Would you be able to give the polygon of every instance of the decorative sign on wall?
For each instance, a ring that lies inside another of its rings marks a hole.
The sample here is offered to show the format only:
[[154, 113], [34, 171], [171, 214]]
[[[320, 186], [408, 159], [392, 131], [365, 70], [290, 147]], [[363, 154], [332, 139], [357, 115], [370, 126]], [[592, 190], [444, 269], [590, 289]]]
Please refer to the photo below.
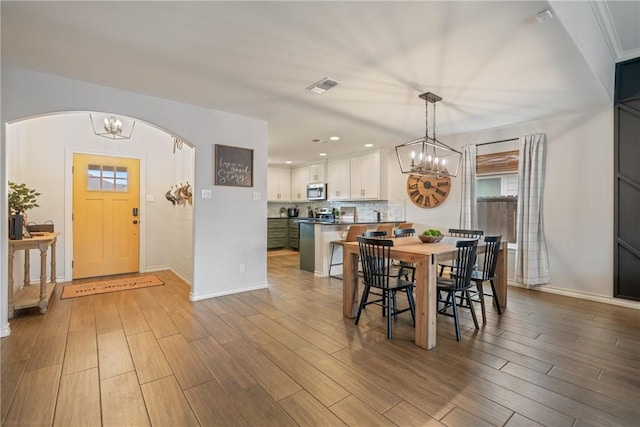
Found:
[[214, 174], [214, 184], [218, 185], [249, 187], [253, 187], [253, 150], [244, 148], [215, 144], [214, 157]]

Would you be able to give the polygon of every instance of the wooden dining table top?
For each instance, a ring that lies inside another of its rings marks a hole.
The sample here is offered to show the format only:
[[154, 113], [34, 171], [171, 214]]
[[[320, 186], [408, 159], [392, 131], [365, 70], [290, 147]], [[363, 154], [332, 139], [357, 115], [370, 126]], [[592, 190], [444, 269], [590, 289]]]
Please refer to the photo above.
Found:
[[[413, 254], [417, 256], [430, 255], [440, 255], [451, 254], [456, 251], [456, 244], [458, 241], [477, 240], [475, 239], [450, 237], [445, 236], [442, 241], [435, 243], [424, 243], [416, 236], [408, 236], [410, 237], [388, 238], [383, 239], [393, 241], [392, 253], [404, 253], [408, 255]], [[358, 248], [358, 241], [352, 242], [344, 242], [345, 246], [349, 246], [352, 251]], [[484, 246], [484, 240], [478, 239], [478, 247]]]

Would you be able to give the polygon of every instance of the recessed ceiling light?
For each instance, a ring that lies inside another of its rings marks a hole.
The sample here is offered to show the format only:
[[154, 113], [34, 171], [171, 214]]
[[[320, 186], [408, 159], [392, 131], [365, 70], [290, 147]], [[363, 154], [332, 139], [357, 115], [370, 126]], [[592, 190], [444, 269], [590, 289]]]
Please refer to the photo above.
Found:
[[327, 153], [326, 153], [322, 152], [324, 153], [319, 153], [319, 156], [327, 156]]
[[292, 161], [288, 160], [284, 162], [287, 164], [292, 164]]
[[336, 141], [340, 140], [340, 137], [338, 136], [331, 136], [329, 139], [332, 141]]
[[368, 144], [364, 144], [364, 148], [365, 147], [369, 148], [375, 146], [371, 143], [366, 143]]

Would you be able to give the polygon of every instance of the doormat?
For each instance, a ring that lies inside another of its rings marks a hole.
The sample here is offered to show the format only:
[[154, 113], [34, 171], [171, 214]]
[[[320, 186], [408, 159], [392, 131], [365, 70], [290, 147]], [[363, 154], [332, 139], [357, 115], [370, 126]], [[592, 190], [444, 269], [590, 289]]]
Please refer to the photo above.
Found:
[[75, 284], [64, 285], [61, 298], [64, 299], [92, 295], [127, 290], [132, 289], [136, 289], [154, 286], [164, 285], [164, 282], [159, 279], [154, 275], [143, 275], [139, 276], [125, 278]]

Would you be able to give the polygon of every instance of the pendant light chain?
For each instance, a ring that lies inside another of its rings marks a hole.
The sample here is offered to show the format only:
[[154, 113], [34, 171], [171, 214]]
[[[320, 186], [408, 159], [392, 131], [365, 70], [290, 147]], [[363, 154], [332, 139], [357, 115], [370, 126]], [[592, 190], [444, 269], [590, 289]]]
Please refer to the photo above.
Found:
[[429, 102], [426, 98], [425, 100], [425, 139], [428, 139], [428, 104]]
[[434, 102], [433, 105], [433, 140], [436, 141], [436, 102]]

